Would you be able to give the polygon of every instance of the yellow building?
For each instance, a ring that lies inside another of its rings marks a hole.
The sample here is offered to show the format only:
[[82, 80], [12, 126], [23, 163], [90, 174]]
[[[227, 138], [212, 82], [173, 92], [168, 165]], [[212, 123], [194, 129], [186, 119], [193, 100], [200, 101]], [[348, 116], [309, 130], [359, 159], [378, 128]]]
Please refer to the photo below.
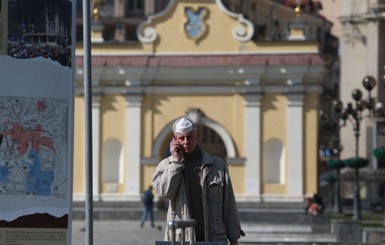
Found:
[[[203, 132], [201, 140], [204, 148], [227, 159], [238, 202], [303, 202], [304, 198], [318, 192], [320, 169], [318, 151], [320, 143], [318, 114], [323, 99], [323, 89], [328, 86], [331, 64], [335, 56], [326, 52], [327, 41], [324, 37], [329, 31], [327, 21], [275, 3], [269, 0], [259, 1], [258, 9], [277, 7], [270, 13], [285, 21], [288, 26], [276, 33], [282, 35], [276, 40], [262, 40], [258, 38], [255, 22], [245, 18], [240, 14], [229, 11], [221, 0], [170, 0], [163, 10], [147, 17], [137, 25], [135, 21], [122, 21], [112, 34], [106, 30], [113, 25], [97, 13], [104, 8], [95, 4], [94, 26], [101, 27], [93, 31], [92, 60], [93, 102], [92, 106], [93, 148], [93, 181], [94, 201], [139, 201], [141, 192], [151, 183], [152, 174], [158, 162], [168, 154], [169, 143], [172, 137], [171, 124], [180, 116], [187, 115], [198, 122]], [[77, 50], [77, 92], [75, 108], [74, 201], [83, 201], [85, 191], [84, 182], [84, 144], [83, 51], [80, 44]], [[132, 25], [136, 25], [137, 41], [128, 41], [126, 37], [132, 37]], [[146, 9], [152, 2], [144, 1], [147, 5], [134, 5]], [[124, 9], [131, 7], [132, 1], [125, 1]], [[114, 7], [115, 15], [120, 9], [111, 2]], [[114, 37], [106, 42], [107, 33]]]

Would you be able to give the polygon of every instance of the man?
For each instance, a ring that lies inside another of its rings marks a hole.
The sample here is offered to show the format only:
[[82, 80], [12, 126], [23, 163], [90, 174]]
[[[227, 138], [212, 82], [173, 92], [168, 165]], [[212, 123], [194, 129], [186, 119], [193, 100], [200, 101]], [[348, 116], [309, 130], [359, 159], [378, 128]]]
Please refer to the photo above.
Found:
[[154, 222], [153, 203], [153, 198], [154, 196], [152, 192], [153, 188], [154, 187], [150, 186], [149, 187], [143, 194], [143, 202], [144, 208], [143, 213], [141, 217], [140, 223], [140, 227], [143, 228], [143, 226], [147, 218], [148, 214], [150, 214], [151, 227], [155, 228]]
[[[172, 220], [186, 220], [193, 219], [197, 221], [195, 228], [195, 237], [191, 237], [192, 229], [186, 229], [186, 240], [224, 242], [230, 241], [232, 245], [237, 245], [241, 233], [239, 217], [235, 198], [227, 166], [223, 160], [208, 153], [198, 145], [199, 132], [196, 124], [190, 119], [185, 116], [175, 121], [172, 127], [174, 137], [170, 145], [171, 156], [161, 161], [158, 165], [153, 176], [152, 183], [158, 196], [169, 199], [169, 206], [167, 216], [167, 223]], [[166, 229], [165, 240], [170, 242], [171, 238], [168, 229]], [[181, 240], [181, 232], [177, 231], [177, 240]]]

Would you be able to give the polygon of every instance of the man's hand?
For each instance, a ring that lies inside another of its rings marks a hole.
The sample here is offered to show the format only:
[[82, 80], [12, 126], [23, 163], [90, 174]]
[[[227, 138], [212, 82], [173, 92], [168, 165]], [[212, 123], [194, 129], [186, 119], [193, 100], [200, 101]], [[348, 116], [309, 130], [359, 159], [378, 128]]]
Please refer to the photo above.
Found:
[[179, 162], [183, 161], [183, 157], [182, 146], [178, 141], [177, 139], [173, 138], [173, 139], [170, 143], [170, 150], [172, 157], [173, 155], [173, 160]]
[[230, 242], [230, 245], [238, 245], [238, 241], [233, 241], [235, 242]]

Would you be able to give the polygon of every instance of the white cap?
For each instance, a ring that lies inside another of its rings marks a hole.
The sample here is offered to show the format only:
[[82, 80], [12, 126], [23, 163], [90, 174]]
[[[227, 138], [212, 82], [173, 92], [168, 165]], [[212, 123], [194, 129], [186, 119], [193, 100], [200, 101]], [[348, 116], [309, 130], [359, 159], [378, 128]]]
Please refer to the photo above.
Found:
[[172, 127], [174, 134], [179, 133], [188, 133], [192, 131], [197, 129], [197, 125], [190, 119], [186, 117], [183, 117], [175, 121]]

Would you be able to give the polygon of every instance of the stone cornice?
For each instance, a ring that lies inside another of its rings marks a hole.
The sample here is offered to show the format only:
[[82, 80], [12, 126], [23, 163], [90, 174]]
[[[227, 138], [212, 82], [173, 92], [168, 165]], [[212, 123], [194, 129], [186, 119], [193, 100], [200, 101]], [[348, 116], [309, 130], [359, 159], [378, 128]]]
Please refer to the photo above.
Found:
[[[136, 95], [141, 96], [147, 94], [191, 94], [241, 94], [247, 95], [252, 94], [258, 94], [262, 95], [266, 93], [298, 94], [309, 93], [321, 93], [323, 89], [321, 85], [315, 84], [302, 84], [298, 85], [258, 85], [248, 86], [226, 85], [220, 86], [216, 85], [186, 86], [130, 86], [126, 87], [122, 86], [111, 86], [95, 87], [99, 94], [118, 94], [126, 96], [131, 95]], [[76, 89], [76, 95], [79, 96], [83, 94], [83, 87], [79, 86]]]
[[[128, 66], [129, 67], [209, 67], [251, 65], [265, 65], [269, 66], [280, 65], [322, 65], [326, 62], [317, 54], [275, 54], [273, 55], [243, 54], [241, 55], [186, 55], [182, 56], [172, 55], [157, 56], [145, 55], [121, 56], [103, 56], [101, 55], [92, 57], [92, 65], [95, 66], [114, 67], [119, 66], [124, 67]], [[83, 66], [84, 64], [83, 56], [76, 56], [76, 66]]]
[[[325, 62], [318, 54], [282, 54], [280, 55], [218, 55], [170, 56], [93, 56], [92, 60], [93, 78], [94, 81], [106, 80], [115, 81], [125, 81], [128, 83], [138, 83], [145, 81], [160, 80], [177, 81], [179, 82], [189, 80], [199, 81], [216, 80], [227, 81], [231, 80], [250, 81], [258, 81], [264, 78], [271, 79], [300, 80], [306, 77], [321, 77], [325, 67]], [[83, 80], [83, 58], [78, 56], [76, 64], [77, 69], [76, 76], [77, 80]]]

